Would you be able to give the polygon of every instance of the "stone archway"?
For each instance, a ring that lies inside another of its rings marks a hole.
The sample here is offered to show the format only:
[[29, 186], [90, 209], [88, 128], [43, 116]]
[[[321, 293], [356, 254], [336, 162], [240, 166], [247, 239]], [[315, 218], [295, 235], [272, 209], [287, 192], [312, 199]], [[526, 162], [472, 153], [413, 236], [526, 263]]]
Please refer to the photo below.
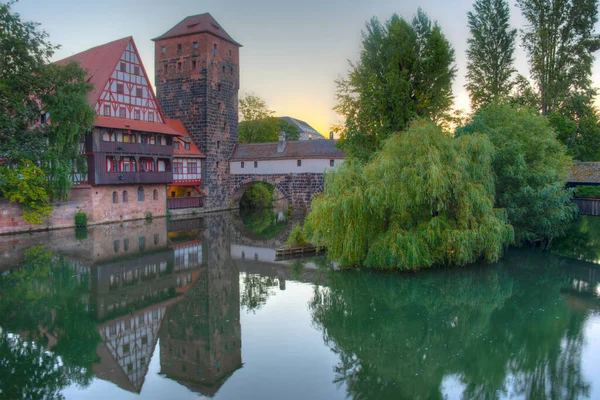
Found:
[[287, 201], [288, 205], [292, 205], [292, 200], [287, 190], [278, 183], [271, 180], [267, 178], [261, 177], [254, 177], [245, 179], [237, 183], [230, 192], [231, 206], [235, 208], [239, 207], [239, 203], [242, 197], [246, 190], [257, 183], [262, 182], [267, 183], [271, 185], [275, 188], [275, 201], [282, 200]]

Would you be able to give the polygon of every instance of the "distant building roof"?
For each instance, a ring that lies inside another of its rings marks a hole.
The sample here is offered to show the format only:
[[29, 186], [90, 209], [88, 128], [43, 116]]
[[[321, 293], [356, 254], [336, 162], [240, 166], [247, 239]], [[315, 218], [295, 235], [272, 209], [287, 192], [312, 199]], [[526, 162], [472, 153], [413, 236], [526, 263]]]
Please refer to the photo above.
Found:
[[317, 140], [315, 141], [287, 141], [286, 146], [284, 151], [280, 153], [277, 152], [278, 146], [278, 142], [246, 144], [237, 144], [229, 161], [242, 161], [278, 159], [305, 159], [309, 158], [326, 159], [341, 159], [345, 158], [345, 153], [336, 147], [336, 141], [332, 140]]
[[569, 183], [574, 184], [591, 184], [600, 185], [600, 162], [579, 162], [574, 164], [569, 178]]
[[191, 148], [187, 149], [182, 145], [174, 149], [174, 157], [202, 158], [206, 158], [206, 156], [199, 150], [183, 125], [180, 120], [170, 119], [166, 119], [166, 123], [174, 130], [178, 132], [181, 136], [174, 139], [180, 142], [180, 143], [185, 142], [190, 143], [190, 147]]
[[87, 81], [95, 86], [88, 95], [88, 102], [93, 107], [98, 101], [100, 95], [104, 89], [116, 66], [128, 44], [128, 43], [134, 39], [130, 36], [94, 47], [61, 60], [57, 61], [56, 64], [65, 65], [72, 61], [78, 62], [82, 67], [88, 71]]
[[203, 33], [206, 32], [229, 42], [237, 46], [241, 47], [242, 45], [235, 41], [218, 23], [212, 16], [210, 13], [198, 14], [200, 15], [188, 16], [172, 28], [162, 35], [151, 40], [155, 41], [193, 34]]
[[285, 117], [280, 117], [278, 118], [285, 121], [297, 126], [301, 135], [301, 140], [322, 139], [326, 138], [307, 123], [303, 121], [287, 116]]

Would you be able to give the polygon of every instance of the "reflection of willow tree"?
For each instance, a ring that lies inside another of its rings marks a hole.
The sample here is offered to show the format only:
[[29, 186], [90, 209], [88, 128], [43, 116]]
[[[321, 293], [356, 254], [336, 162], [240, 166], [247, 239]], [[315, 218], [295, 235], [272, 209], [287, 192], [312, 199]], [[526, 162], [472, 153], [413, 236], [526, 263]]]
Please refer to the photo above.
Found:
[[240, 304], [249, 312], [255, 312], [265, 305], [269, 297], [275, 294], [275, 290], [273, 290], [279, 283], [278, 279], [266, 276], [262, 276], [258, 274], [240, 273], [241, 289]]
[[436, 271], [421, 273], [415, 276], [340, 272], [332, 273], [328, 280], [329, 288], [316, 288], [311, 304], [314, 322], [322, 329], [326, 343], [340, 355], [340, 362], [336, 368], [337, 381], [346, 384], [352, 398], [404, 398], [427, 399], [442, 398], [441, 388], [445, 375], [456, 374], [466, 386], [464, 397], [468, 399], [497, 398], [507, 391], [529, 398], [577, 398], [588, 392], [580, 369], [584, 314], [574, 314], [559, 298], [560, 288], [568, 284], [568, 280], [546, 264], [553, 259], [540, 260], [540, 254], [535, 257], [508, 257], [499, 268], [474, 268], [460, 271]]
[[287, 226], [287, 221], [278, 221], [278, 213], [272, 209], [262, 209], [260, 210], [240, 210], [240, 216], [244, 225], [253, 233], [262, 239], [270, 239], [279, 235]]
[[552, 243], [551, 252], [567, 257], [583, 260], [600, 262], [600, 218], [581, 216], [572, 222], [565, 236]]
[[[17, 368], [28, 369], [23, 363], [29, 359], [37, 361], [33, 353], [44, 347], [50, 347], [51, 352], [47, 355], [54, 358], [54, 367], [64, 375], [67, 383], [72, 382], [84, 386], [90, 383], [92, 376], [92, 364], [97, 361], [96, 348], [101, 341], [96, 324], [88, 310], [87, 297], [89, 293], [89, 273], [78, 273], [75, 265], [38, 247], [33, 247], [26, 251], [24, 262], [22, 266], [0, 280], [0, 324], [3, 332], [11, 332], [21, 336], [18, 341], [4, 337], [2, 347], [10, 354], [22, 352], [27, 356], [19, 360], [18, 366], [3, 365], [3, 368]], [[32, 375], [23, 375], [23, 381], [13, 379], [2, 382], [2, 391], [11, 390], [16, 394], [20, 387], [24, 390], [56, 391], [61, 388], [50, 389], [57, 382], [62, 385], [63, 381], [52, 378], [48, 382], [49, 388], [39, 387], [35, 388], [30, 385], [44, 385], [43, 381]], [[55, 376], [48, 371], [49, 378]], [[9, 388], [4, 385], [15, 385]]]

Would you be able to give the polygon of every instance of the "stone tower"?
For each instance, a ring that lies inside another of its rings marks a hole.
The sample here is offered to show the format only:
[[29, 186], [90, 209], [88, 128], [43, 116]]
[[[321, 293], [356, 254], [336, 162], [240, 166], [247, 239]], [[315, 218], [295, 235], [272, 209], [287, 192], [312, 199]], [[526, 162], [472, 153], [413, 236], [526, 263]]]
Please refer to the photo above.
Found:
[[164, 34], [154, 39], [155, 45], [155, 82], [158, 101], [165, 116], [172, 119], [180, 119], [199, 149], [207, 156], [202, 169], [205, 205], [209, 209], [229, 208], [229, 165], [228, 160], [238, 139], [239, 50], [241, 46], [224, 30], [209, 13], [187, 17]]

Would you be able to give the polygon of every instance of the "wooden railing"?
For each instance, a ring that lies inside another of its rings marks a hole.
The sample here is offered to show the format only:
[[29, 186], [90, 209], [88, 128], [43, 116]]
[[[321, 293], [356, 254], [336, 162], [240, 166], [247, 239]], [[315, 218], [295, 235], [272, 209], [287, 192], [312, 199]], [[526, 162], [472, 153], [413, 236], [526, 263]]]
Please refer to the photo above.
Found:
[[136, 143], [116, 142], [100, 141], [98, 147], [93, 150], [96, 152], [118, 153], [129, 154], [159, 155], [173, 155], [173, 150], [172, 146], [166, 145], [160, 145], [144, 143]]
[[120, 184], [143, 183], [169, 183], [173, 182], [173, 175], [171, 171], [163, 171], [159, 172], [155, 171], [139, 172], [109, 172], [101, 171], [98, 175], [95, 184]]
[[170, 209], [193, 208], [199, 207], [203, 207], [203, 197], [171, 197], [167, 199], [167, 208]]
[[575, 198], [574, 201], [578, 208], [581, 215], [600, 216], [600, 199], [584, 198]]

